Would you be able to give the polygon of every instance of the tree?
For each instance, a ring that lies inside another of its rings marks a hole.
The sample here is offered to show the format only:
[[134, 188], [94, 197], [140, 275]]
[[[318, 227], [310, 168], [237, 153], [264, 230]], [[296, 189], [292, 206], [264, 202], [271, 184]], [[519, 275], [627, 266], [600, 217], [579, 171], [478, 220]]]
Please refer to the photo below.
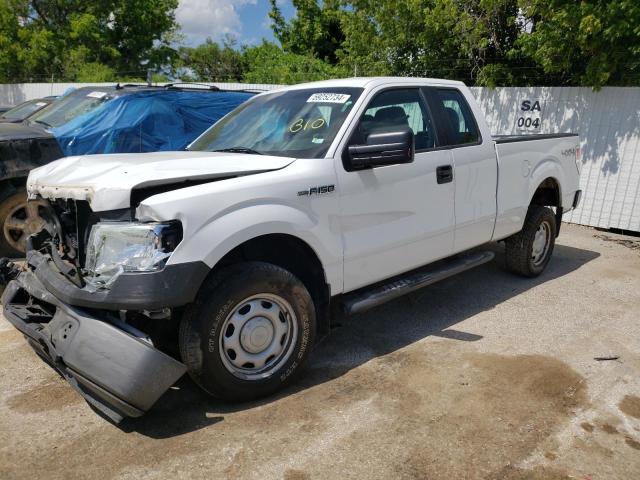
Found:
[[211, 82], [216, 81], [241, 81], [245, 67], [245, 61], [241, 52], [234, 48], [237, 40], [230, 36], [225, 36], [221, 46], [209, 38], [202, 44], [196, 47], [183, 47], [179, 50], [177, 66], [179, 76], [197, 81]]
[[0, 0], [0, 82], [7, 82], [19, 76], [21, 72], [21, 65], [18, 59], [19, 55], [22, 49], [19, 45], [19, 32], [21, 28], [19, 19], [26, 15], [26, 11], [21, 3], [13, 0]]
[[76, 81], [81, 82], [108, 82], [115, 81], [117, 77], [112, 69], [109, 67], [100, 63], [92, 62], [80, 65], [76, 72]]
[[95, 0], [91, 2], [76, 0], [0, 0], [0, 81], [13, 82], [23, 80], [52, 78], [73, 80], [94, 71], [103, 79], [109, 69], [117, 75], [143, 76], [147, 67], [156, 67], [170, 61], [175, 52], [171, 46], [176, 26], [174, 15], [178, 0]]
[[597, 88], [603, 85], [640, 85], [640, 2], [631, 0], [493, 0], [292, 0], [297, 12], [291, 20], [285, 20], [275, 0], [270, 0], [274, 34], [286, 52], [313, 56], [360, 75], [397, 75], [442, 77], [462, 80], [470, 84], [491, 86], [504, 85], [589, 85]]
[[325, 0], [320, 3], [316, 0], [291, 0], [296, 10], [296, 15], [289, 23], [285, 20], [277, 4], [277, 0], [270, 0], [271, 8], [269, 15], [272, 21], [272, 27], [275, 35], [286, 52], [294, 53], [300, 55], [310, 55], [335, 65], [338, 60], [338, 52], [345, 38], [341, 22], [343, 16], [345, 12], [341, 9], [339, 0]]
[[261, 45], [253, 47], [245, 47], [244, 54], [247, 70], [242, 78], [247, 82], [259, 83], [292, 84], [296, 83], [342, 77], [346, 76], [346, 72], [342, 69], [316, 58], [283, 51], [278, 45], [264, 41]]
[[496, 75], [510, 70], [514, 63], [508, 56], [518, 35], [517, 12], [517, 0], [409, 0], [401, 2], [368, 0], [354, 0], [347, 3], [348, 7], [347, 14], [343, 16], [343, 26], [346, 36], [341, 60], [363, 75], [378, 74], [443, 77], [457, 79], [473, 83], [479, 79], [486, 83], [491, 83]]
[[570, 0], [519, 0], [523, 15], [527, 20], [526, 27], [517, 42], [523, 53], [536, 61], [549, 80], [561, 85], [587, 85], [597, 87], [605, 85], [640, 85], [640, 4], [635, 0], [582, 0], [578, 2]]

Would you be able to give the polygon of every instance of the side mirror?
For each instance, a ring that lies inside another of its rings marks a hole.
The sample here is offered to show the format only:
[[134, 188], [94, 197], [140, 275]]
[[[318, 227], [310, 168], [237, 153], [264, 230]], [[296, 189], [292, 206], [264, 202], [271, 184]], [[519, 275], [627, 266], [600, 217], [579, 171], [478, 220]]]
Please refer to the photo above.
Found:
[[374, 133], [369, 134], [365, 145], [352, 145], [348, 147], [348, 158], [351, 168], [354, 170], [399, 164], [413, 163], [415, 150], [414, 143], [414, 135], [412, 129], [406, 129], [397, 131]]

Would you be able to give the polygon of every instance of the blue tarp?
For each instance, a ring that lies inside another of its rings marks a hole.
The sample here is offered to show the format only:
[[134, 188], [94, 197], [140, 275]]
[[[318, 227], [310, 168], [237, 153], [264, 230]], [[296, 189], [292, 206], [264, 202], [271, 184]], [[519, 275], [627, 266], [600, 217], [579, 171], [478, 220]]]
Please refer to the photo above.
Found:
[[131, 93], [117, 97], [59, 127], [51, 129], [65, 156], [104, 153], [125, 153], [182, 150], [198, 136], [214, 123], [254, 94], [243, 92], [202, 92], [168, 91], [164, 90]]

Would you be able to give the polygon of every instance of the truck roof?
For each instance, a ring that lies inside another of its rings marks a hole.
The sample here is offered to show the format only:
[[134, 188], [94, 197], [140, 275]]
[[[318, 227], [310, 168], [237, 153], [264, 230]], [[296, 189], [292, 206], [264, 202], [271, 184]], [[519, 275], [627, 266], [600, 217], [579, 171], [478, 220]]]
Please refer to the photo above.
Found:
[[289, 86], [277, 90], [285, 90], [314, 88], [348, 87], [373, 88], [388, 84], [399, 85], [397, 84], [412, 85], [463, 86], [463, 82], [451, 80], [430, 78], [408, 77], [352, 77], [350, 78], [336, 79], [306, 83]]
[[229, 93], [255, 93], [255, 91], [241, 90], [226, 90], [213, 86], [201, 84], [196, 84], [174, 83], [176, 84], [158, 85], [128, 84], [124, 84], [85, 86], [74, 89], [73, 92], [84, 91], [108, 92], [113, 97], [121, 96], [139, 92], [156, 91], [160, 92], [165, 91], [177, 91], [202, 93], [216, 93], [220, 92]]

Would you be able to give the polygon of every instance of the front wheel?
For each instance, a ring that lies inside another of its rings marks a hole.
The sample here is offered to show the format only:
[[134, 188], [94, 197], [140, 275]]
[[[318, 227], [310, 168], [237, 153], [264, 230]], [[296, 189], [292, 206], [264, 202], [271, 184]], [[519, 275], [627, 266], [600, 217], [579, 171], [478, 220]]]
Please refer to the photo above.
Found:
[[223, 269], [206, 282], [194, 303], [187, 308], [181, 322], [179, 339], [181, 355], [191, 377], [207, 392], [229, 401], [245, 401], [269, 395], [291, 382], [304, 367], [314, 340], [316, 323], [314, 304], [305, 286], [291, 273], [275, 265], [259, 262], [247, 262]]
[[505, 252], [507, 269], [515, 273], [529, 277], [536, 277], [544, 270], [550, 259], [554, 248], [556, 235], [556, 218], [554, 212], [548, 207], [533, 205], [529, 207], [522, 231], [505, 240]]

